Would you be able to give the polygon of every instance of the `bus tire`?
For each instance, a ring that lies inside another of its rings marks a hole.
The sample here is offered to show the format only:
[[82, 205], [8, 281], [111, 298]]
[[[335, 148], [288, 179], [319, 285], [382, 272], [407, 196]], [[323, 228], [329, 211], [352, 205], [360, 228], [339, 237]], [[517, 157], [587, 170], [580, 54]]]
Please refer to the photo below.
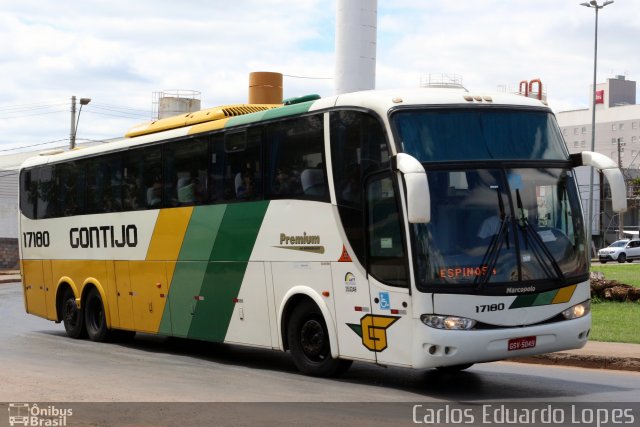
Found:
[[67, 334], [70, 338], [77, 339], [83, 338], [87, 336], [84, 321], [84, 314], [82, 309], [78, 308], [74, 292], [71, 288], [67, 287], [63, 292], [63, 294], [60, 305], [60, 311], [64, 327]]
[[89, 290], [84, 303], [85, 324], [88, 336], [91, 341], [102, 342], [109, 340], [109, 331], [107, 327], [106, 317], [102, 300], [98, 291], [95, 287]]
[[436, 369], [441, 372], [452, 373], [459, 372], [467, 369], [472, 366], [473, 366], [473, 363], [469, 363], [465, 364], [461, 364], [448, 366], [437, 367]]
[[288, 322], [287, 335], [289, 347], [296, 366], [303, 374], [320, 377], [328, 377], [338, 375], [345, 372], [351, 366], [351, 361], [332, 358], [328, 330], [322, 314], [316, 304], [309, 300], [305, 300], [294, 308]]

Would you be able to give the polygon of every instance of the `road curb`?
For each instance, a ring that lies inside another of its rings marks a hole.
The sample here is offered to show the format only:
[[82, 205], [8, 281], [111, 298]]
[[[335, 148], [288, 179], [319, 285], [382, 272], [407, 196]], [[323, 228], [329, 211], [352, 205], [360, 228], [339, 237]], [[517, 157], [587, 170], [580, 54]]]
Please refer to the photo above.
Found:
[[628, 358], [601, 356], [588, 354], [583, 355], [558, 352], [534, 356], [518, 357], [507, 360], [520, 363], [571, 366], [592, 369], [606, 369], [611, 370], [640, 372], [640, 358]]

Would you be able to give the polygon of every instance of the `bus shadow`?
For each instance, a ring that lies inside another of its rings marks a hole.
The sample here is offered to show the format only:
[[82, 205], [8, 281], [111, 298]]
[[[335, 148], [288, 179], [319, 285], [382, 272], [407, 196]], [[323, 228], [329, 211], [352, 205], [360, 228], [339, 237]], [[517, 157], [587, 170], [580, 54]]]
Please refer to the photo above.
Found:
[[[334, 381], [348, 384], [393, 389], [414, 394], [417, 400], [421, 398], [440, 399], [450, 401], [498, 401], [502, 400], [523, 401], [553, 399], [578, 400], [580, 396], [612, 392], [624, 392], [627, 388], [607, 386], [600, 383], [581, 382], [547, 376], [540, 377], [526, 371], [530, 365], [512, 363], [504, 365], [505, 370], [493, 364], [479, 364], [465, 371], [453, 373], [439, 371], [435, 369], [418, 371], [407, 368], [386, 367], [356, 362], [342, 377], [326, 379], [308, 378], [310, 382], [323, 381]], [[290, 355], [282, 352], [239, 345], [215, 343], [172, 337], [163, 337], [138, 333], [135, 339], [123, 342], [95, 343], [97, 345], [112, 345], [157, 354], [168, 354], [192, 358], [217, 364], [278, 372], [296, 375], [304, 375], [297, 371]], [[59, 336], [75, 342], [63, 332], [49, 330], [40, 332], [49, 335]], [[513, 372], [513, 366], [521, 366], [521, 372]]]

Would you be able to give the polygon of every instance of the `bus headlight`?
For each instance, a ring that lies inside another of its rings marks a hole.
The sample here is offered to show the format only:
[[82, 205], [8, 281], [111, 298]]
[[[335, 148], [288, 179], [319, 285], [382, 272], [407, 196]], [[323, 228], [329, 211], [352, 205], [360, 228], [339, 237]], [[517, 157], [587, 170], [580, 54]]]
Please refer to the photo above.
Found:
[[471, 319], [459, 317], [427, 314], [423, 314], [421, 317], [421, 321], [426, 325], [437, 329], [456, 330], [467, 330], [471, 329], [476, 325], [476, 321]]
[[568, 320], [580, 318], [584, 316], [590, 312], [590, 299], [581, 303], [571, 307], [567, 309], [562, 312], [563, 317]]

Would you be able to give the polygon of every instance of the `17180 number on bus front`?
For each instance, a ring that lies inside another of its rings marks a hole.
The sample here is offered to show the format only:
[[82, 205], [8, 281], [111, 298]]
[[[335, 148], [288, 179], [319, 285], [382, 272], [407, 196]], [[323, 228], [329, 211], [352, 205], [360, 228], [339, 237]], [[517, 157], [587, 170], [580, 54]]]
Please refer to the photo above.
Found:
[[476, 309], [476, 313], [489, 312], [501, 311], [505, 309], [505, 304], [503, 303], [499, 303], [497, 304], [483, 305], [479, 305], [475, 306]]

